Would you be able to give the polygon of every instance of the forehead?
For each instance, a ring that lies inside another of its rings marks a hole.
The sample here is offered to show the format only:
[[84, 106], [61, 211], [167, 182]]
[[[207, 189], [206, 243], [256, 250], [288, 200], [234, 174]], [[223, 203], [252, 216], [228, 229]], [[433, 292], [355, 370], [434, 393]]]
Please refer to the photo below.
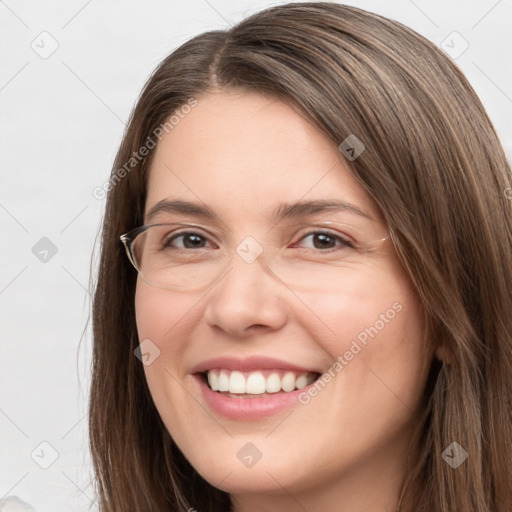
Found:
[[314, 199], [340, 199], [357, 205], [378, 219], [380, 215], [377, 206], [366, 191], [348, 172], [336, 145], [293, 108], [277, 99], [240, 91], [209, 93], [197, 98], [197, 104], [158, 143], [149, 176], [146, 212], [163, 199], [181, 199], [206, 204], [214, 211], [235, 219], [241, 215], [259, 217], [272, 214], [279, 204]]

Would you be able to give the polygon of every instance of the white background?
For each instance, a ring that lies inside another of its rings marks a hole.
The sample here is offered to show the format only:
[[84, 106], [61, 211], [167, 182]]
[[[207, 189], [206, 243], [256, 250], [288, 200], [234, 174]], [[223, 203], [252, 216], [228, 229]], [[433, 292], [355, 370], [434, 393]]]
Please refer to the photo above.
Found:
[[[0, 373], [1, 384], [0, 419], [0, 498], [15, 494], [41, 512], [66, 512], [84, 510], [95, 500], [90, 482], [86, 417], [91, 341], [89, 329], [79, 343], [87, 321], [90, 300], [88, 289], [92, 251], [105, 203], [93, 197], [92, 190], [106, 181], [130, 111], [148, 75], [161, 60], [177, 46], [202, 31], [226, 28], [253, 12], [277, 2], [217, 0], [123, 2], [119, 0], [39, 1], [0, 0], [0, 100], [1, 104], [0, 145], [1, 162], [0, 217], [2, 236], [0, 271], [1, 342]], [[377, 12], [405, 23], [438, 45], [456, 30], [470, 45], [456, 60], [480, 96], [509, 154], [512, 147], [512, 40], [511, 35], [512, 7], [511, 0], [413, 0], [355, 0], [346, 3]], [[44, 263], [31, 250], [42, 237], [49, 238], [58, 251]], [[57, 51], [43, 59], [30, 45], [43, 52], [58, 42]], [[48, 442], [59, 456], [47, 470], [37, 465], [51, 463], [52, 448], [39, 443]], [[455, 49], [461, 48], [462, 40], [454, 39]]]

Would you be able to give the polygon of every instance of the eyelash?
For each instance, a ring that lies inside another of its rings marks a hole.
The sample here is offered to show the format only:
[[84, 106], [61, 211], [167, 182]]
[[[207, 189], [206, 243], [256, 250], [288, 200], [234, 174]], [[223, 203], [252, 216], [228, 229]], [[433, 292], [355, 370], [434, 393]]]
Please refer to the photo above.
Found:
[[[316, 231], [311, 231], [301, 237], [300, 240], [301, 241], [312, 235], [325, 235], [331, 237], [340, 242], [341, 243], [337, 246], [338, 248], [345, 247], [355, 248], [352, 242], [345, 238], [329, 231], [318, 230]], [[329, 252], [337, 249], [336, 247], [321, 251], [322, 252]]]
[[[312, 235], [324, 235], [331, 237], [340, 242], [338, 246], [324, 250], [321, 249], [309, 248], [308, 249], [316, 250], [320, 252], [332, 252], [340, 249], [341, 248], [354, 248], [354, 244], [350, 240], [346, 239], [341, 236], [336, 234], [329, 231], [319, 230], [314, 230], [316, 231], [311, 231], [305, 234], [300, 237], [299, 242], [304, 240]], [[171, 243], [180, 237], [184, 237], [188, 235], [195, 235], [207, 240], [207, 237], [195, 232], [191, 231], [186, 231], [177, 233], [163, 243], [164, 248], [173, 247]], [[182, 247], [174, 247], [179, 250], [193, 250], [195, 249], [180, 248]], [[203, 247], [199, 248], [202, 249]]]

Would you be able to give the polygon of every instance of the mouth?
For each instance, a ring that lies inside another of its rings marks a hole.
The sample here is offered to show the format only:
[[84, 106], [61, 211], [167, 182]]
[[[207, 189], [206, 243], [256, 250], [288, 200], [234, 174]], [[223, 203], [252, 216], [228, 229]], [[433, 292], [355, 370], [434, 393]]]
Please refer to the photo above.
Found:
[[254, 399], [274, 396], [280, 394], [287, 394], [304, 388], [316, 381], [322, 375], [318, 372], [306, 371], [297, 371], [278, 369], [264, 369], [253, 371], [241, 371], [224, 368], [215, 368], [199, 373], [200, 377], [205, 385], [213, 392], [230, 398], [241, 399], [245, 398]]
[[288, 360], [254, 355], [242, 358], [229, 356], [205, 360], [190, 370], [190, 374], [193, 376], [206, 405], [213, 414], [236, 421], [257, 421], [278, 413], [300, 404], [300, 396], [321, 377], [321, 369], [294, 364]]

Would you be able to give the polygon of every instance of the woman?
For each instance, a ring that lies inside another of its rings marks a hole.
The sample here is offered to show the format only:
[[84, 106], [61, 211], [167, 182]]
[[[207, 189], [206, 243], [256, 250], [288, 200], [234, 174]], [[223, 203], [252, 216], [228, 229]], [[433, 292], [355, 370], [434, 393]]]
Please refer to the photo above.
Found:
[[512, 176], [497, 136], [479, 100], [457, 67], [433, 45], [403, 25], [355, 8], [328, 3], [294, 3], [260, 11], [229, 30], [204, 33], [181, 46], [162, 62], [146, 85], [135, 108], [116, 159], [109, 186], [94, 307], [94, 361], [90, 408], [90, 439], [101, 510], [296, 511], [503, 511], [512, 509], [511, 429], [512, 367], [512, 203], [507, 196]]

